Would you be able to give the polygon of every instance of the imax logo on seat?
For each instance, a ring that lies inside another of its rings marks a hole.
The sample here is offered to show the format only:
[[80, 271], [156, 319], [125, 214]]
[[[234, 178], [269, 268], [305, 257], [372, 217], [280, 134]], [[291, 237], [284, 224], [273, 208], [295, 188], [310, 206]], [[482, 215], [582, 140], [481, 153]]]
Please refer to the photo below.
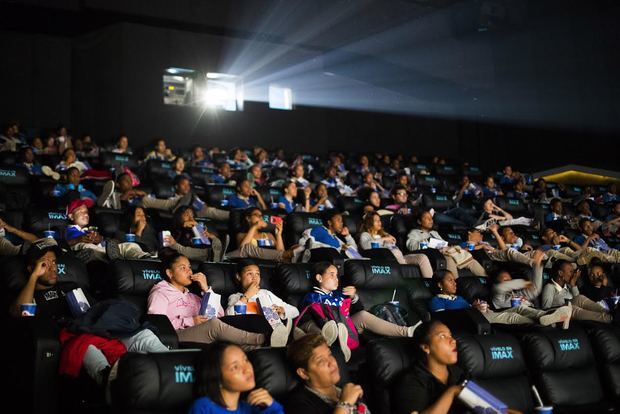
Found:
[[519, 200], [515, 199], [510, 199], [509, 202], [510, 205], [513, 205], [518, 206], [520, 204]]
[[159, 270], [149, 269], [143, 269], [142, 272], [143, 279], [148, 280], [161, 280], [161, 275]]
[[169, 163], [162, 163], [161, 166], [164, 169], [172, 169], [172, 165]]
[[16, 170], [8, 170], [0, 169], [0, 176], [7, 177], [16, 177]]
[[126, 162], [130, 161], [128, 156], [116, 155], [114, 159], [116, 160], [114, 161]]
[[500, 347], [491, 347], [490, 350], [491, 354], [491, 358], [494, 360], [501, 360], [512, 359], [514, 358], [513, 353], [513, 348], [510, 346], [504, 346]]
[[314, 226], [318, 226], [323, 224], [321, 219], [317, 218], [310, 217], [309, 219], [308, 217], [308, 224]]
[[391, 275], [391, 267], [389, 266], [371, 266], [371, 270], [372, 274]]
[[48, 212], [48, 219], [51, 220], [67, 220], [67, 216], [65, 214], [58, 212]]
[[57, 275], [66, 275], [66, 266], [65, 264], [57, 263]]
[[194, 367], [189, 365], [175, 365], [174, 370], [175, 368], [175, 383], [194, 383], [194, 378], [193, 374], [194, 370]]
[[558, 341], [559, 346], [561, 351], [569, 351], [580, 350], [580, 343], [578, 339], [574, 338], [572, 339], [563, 339]]
[[222, 193], [226, 195], [230, 195], [234, 194], [233, 190], [229, 188], [224, 188], [222, 191]]
[[446, 201], [448, 200], [447, 196], [443, 195], [440, 195], [435, 197], [436, 201]]

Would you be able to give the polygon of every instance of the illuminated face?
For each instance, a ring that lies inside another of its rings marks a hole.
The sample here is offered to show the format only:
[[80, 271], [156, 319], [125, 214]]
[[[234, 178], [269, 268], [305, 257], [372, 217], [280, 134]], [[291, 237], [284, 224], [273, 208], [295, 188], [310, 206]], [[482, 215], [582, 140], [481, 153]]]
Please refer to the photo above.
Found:
[[69, 165], [75, 162], [76, 158], [75, 152], [71, 149], [70, 149], [65, 152], [64, 159], [65, 164]]
[[189, 286], [192, 282], [190, 276], [193, 274], [189, 260], [185, 257], [181, 256], [173, 263], [171, 265], [169, 269], [166, 269], [166, 273], [171, 283], [176, 286], [181, 287], [185, 287]]
[[433, 225], [433, 219], [430, 213], [431, 212], [423, 212], [419, 220], [420, 228], [428, 231], [432, 229]]
[[185, 170], [185, 162], [183, 158], [179, 157], [178, 157], [175, 162], [175, 170], [180, 172]]
[[[56, 284], [58, 279], [57, 270], [56, 254], [52, 251], [48, 251], [36, 262], [44, 262], [46, 266], [44, 275], [37, 280], [37, 284], [41, 285], [45, 287], [50, 287]], [[31, 273], [34, 269], [33, 267], [28, 269]]]
[[518, 238], [518, 237], [510, 227], [505, 227], [503, 230], [502, 235], [505, 241], [509, 244], [513, 244], [517, 242]]
[[248, 197], [251, 195], [252, 189], [251, 185], [250, 185], [249, 181], [245, 180], [239, 184], [239, 194], [244, 197]]
[[128, 147], [128, 138], [125, 136], [121, 136], [119, 139], [118, 144], [118, 148], [124, 150], [126, 150]]
[[286, 194], [293, 198], [293, 199], [297, 197], [297, 187], [295, 183], [289, 183], [285, 190]]
[[445, 275], [442, 280], [438, 283], [441, 293], [451, 295], [455, 295], [457, 291], [457, 285], [455, 276], [450, 272], [446, 271]]
[[238, 276], [238, 279], [243, 291], [247, 291], [248, 288], [253, 284], [258, 283], [260, 284], [261, 279], [260, 268], [256, 265], [250, 265], [243, 268]]
[[304, 169], [302, 165], [299, 164], [295, 166], [294, 172], [294, 176], [297, 178], [302, 178], [304, 175]]
[[590, 270], [588, 277], [591, 284], [598, 287], [602, 285], [604, 280], [607, 278], [604, 270], [601, 266], [595, 265]]
[[332, 387], [340, 381], [340, 376], [338, 364], [330, 349], [326, 344], [322, 344], [313, 350], [311, 356], [308, 361], [307, 369], [300, 369], [301, 372], [305, 381], [314, 388], [318, 389]]
[[484, 211], [488, 213], [491, 213], [493, 209], [493, 201], [490, 199], [489, 199], [484, 202], [483, 207]]
[[133, 184], [130, 176], [126, 174], [119, 177], [117, 184], [122, 193], [123, 192], [133, 189]]
[[394, 199], [396, 203], [400, 204], [404, 204], [406, 203], [408, 199], [408, 195], [406, 190], [404, 189], [398, 189], [394, 195]]
[[587, 236], [591, 236], [594, 232], [592, 224], [590, 221], [583, 221], [581, 225], [582, 232]]
[[319, 283], [319, 287], [323, 290], [329, 292], [333, 291], [338, 289], [338, 271], [335, 266], [331, 265], [326, 270], [323, 274], [317, 274], [315, 277]]
[[177, 187], [177, 194], [181, 195], [185, 195], [189, 193], [191, 190], [191, 186], [189, 180], [185, 179], [183, 179], [178, 182]]
[[185, 209], [181, 216], [182, 221], [185, 222], [190, 222], [194, 220], [194, 213], [192, 209], [190, 208], [186, 208], [188, 209]]
[[222, 382], [221, 387], [230, 392], [245, 392], [254, 389], [256, 385], [255, 382], [253, 367], [246, 354], [239, 346], [231, 345], [223, 352], [221, 364]]
[[494, 179], [492, 177], [488, 177], [485, 182], [486, 186], [489, 188], [494, 188], [495, 186]]
[[468, 241], [475, 243], [480, 243], [483, 239], [481, 232], [477, 230], [473, 230], [468, 232]]
[[250, 215], [246, 217], [246, 222], [247, 220], [249, 226], [255, 225], [256, 224], [261, 221], [264, 221], [263, 218], [262, 214], [260, 210], [253, 210], [251, 214]]
[[332, 232], [336, 233], [340, 233], [343, 229], [343, 220], [341, 215], [340, 214], [336, 214], [329, 220], [328, 225], [328, 226]]
[[156, 143], [155, 150], [156, 152], [161, 154], [165, 153], [166, 149], [166, 144], [164, 140], [160, 140]]
[[84, 204], [74, 210], [69, 216], [72, 221], [77, 225], [81, 227], [86, 227], [89, 223], [89, 214], [88, 209]]
[[496, 278], [496, 279], [499, 283], [508, 281], [512, 280], [512, 278], [510, 274], [506, 271], [503, 271], [499, 272]]
[[375, 192], [371, 192], [369, 196], [369, 200], [370, 204], [374, 206], [375, 208], [379, 208], [380, 206], [381, 200], [379, 194]]
[[436, 324], [429, 334], [429, 343], [422, 346], [423, 351], [427, 353], [429, 358], [433, 359], [442, 365], [451, 365], [456, 364], [458, 357], [456, 340], [452, 337], [451, 332], [448, 327], [443, 324]]
[[380, 216], [377, 214], [373, 214], [373, 225], [372, 227], [375, 232], [377, 232], [381, 230], [382, 228], [382, 222]]
[[316, 193], [319, 199], [320, 198], [327, 197], [328, 195], [327, 187], [323, 184], [316, 186]]

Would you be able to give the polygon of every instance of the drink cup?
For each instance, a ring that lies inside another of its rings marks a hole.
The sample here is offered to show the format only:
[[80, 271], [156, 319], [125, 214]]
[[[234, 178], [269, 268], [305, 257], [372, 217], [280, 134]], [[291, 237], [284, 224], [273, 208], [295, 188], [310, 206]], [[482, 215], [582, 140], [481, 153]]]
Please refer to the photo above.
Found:
[[247, 305], [245, 304], [236, 304], [235, 303], [234, 308], [235, 315], [245, 315], [247, 311]]
[[551, 406], [544, 406], [540, 407], [536, 407], [534, 411], [538, 414], [553, 414], [553, 407]]
[[55, 238], [56, 236], [56, 231], [52, 230], [47, 230], [43, 232], [44, 236], [44, 237], [49, 238]]
[[126, 242], [136, 242], [136, 235], [132, 233], [127, 233], [126, 232], [125, 237]]
[[38, 306], [34, 303], [26, 303], [20, 305], [20, 310], [21, 316], [26, 317], [30, 317], [35, 316], [36, 312], [36, 307]]

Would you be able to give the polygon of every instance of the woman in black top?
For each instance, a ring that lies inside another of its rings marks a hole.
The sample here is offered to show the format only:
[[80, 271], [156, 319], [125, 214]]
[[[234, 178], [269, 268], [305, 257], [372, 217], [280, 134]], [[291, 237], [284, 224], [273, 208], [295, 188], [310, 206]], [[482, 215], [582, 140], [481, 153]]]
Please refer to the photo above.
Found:
[[342, 389], [336, 386], [340, 379], [340, 374], [337, 362], [322, 336], [318, 334], [309, 334], [297, 340], [288, 347], [288, 358], [296, 373], [303, 382], [289, 395], [285, 404], [285, 412], [297, 414], [344, 414], [371, 413], [361, 400], [363, 393], [361, 386], [350, 383], [345, 384]]
[[392, 407], [392, 412], [400, 414], [409, 414], [414, 411], [424, 414], [440, 414], [464, 412], [465, 408], [455, 399], [462, 389], [461, 385], [466, 378], [464, 371], [456, 365], [457, 359], [457, 345], [448, 327], [439, 321], [434, 320], [423, 324], [416, 329], [416, 345], [421, 356], [411, 369], [403, 374], [394, 384], [396, 384], [391, 395]]

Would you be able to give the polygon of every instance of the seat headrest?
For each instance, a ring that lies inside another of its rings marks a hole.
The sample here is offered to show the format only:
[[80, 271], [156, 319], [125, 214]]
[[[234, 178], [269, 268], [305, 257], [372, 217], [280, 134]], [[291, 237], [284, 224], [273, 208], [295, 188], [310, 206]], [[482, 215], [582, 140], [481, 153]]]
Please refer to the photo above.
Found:
[[139, 309], [144, 310], [146, 306], [148, 295], [152, 287], [157, 283], [164, 280], [164, 274], [159, 261], [136, 260], [117, 260], [111, 263], [111, 270], [116, 283], [116, 293], [135, 304], [139, 306]]
[[258, 387], [267, 389], [274, 398], [280, 401], [298, 385], [299, 381], [297, 377], [289, 367], [286, 356], [286, 348], [260, 348], [252, 351], [248, 353], [248, 357], [252, 363], [255, 375], [256, 385]]
[[509, 212], [514, 213], [522, 213], [527, 211], [527, 208], [521, 199], [517, 198], [501, 197], [496, 197], [496, 201], [499, 207]]
[[174, 169], [173, 165], [171, 162], [159, 160], [152, 159], [147, 161], [146, 169], [147, 175], [151, 178], [165, 177], [169, 177], [169, 173]]
[[489, 289], [490, 280], [484, 277], [462, 277], [457, 280], [457, 294], [464, 297], [470, 304], [477, 299], [488, 300], [490, 292]]
[[27, 226], [32, 232], [39, 233], [49, 229], [57, 231], [59, 237], [63, 234], [67, 224], [67, 216], [64, 211], [38, 210], [34, 210], [27, 213]]
[[350, 215], [343, 215], [343, 223], [349, 230], [351, 234], [357, 234], [362, 218], [358, 215], [348, 214]]
[[[236, 277], [237, 265], [233, 263], [222, 263], [206, 262], [199, 265], [199, 271], [206, 275], [209, 286], [211, 286], [216, 293], [221, 295], [223, 301], [227, 300], [229, 295], [239, 292], [239, 287], [236, 281]], [[267, 274], [263, 275], [261, 271], [261, 288], [268, 288], [267, 286], [269, 282]]]
[[236, 192], [235, 187], [231, 186], [223, 185], [207, 185], [205, 188], [205, 193], [207, 198], [206, 202], [211, 206], [216, 207], [221, 206], [223, 200], [230, 196], [234, 195]]
[[593, 338], [593, 345], [596, 350], [598, 356], [607, 363], [616, 363], [620, 362], [620, 328], [614, 327], [615, 328], [607, 327], [601, 327], [593, 331], [592, 340]]
[[194, 383], [196, 379], [195, 369], [200, 353], [199, 351], [179, 351], [177, 352], [154, 353], [148, 354], [128, 353], [123, 356], [119, 363], [118, 375], [112, 386], [112, 405], [119, 411], [143, 410], [145, 412], [163, 412], [167, 411], [186, 412], [194, 399]]
[[349, 260], [345, 262], [344, 275], [346, 283], [355, 286], [359, 289], [374, 289], [393, 288], [404, 284], [400, 271], [400, 265], [396, 263], [386, 261], [382, 262], [366, 260]]
[[268, 206], [272, 203], [277, 203], [279, 197], [283, 195], [281, 188], [275, 187], [266, 187], [264, 186], [258, 189], [265, 202]]
[[158, 180], [153, 182], [153, 188], [152, 190], [156, 197], [162, 199], [167, 199], [175, 195], [174, 185], [173, 185], [172, 181], [166, 180]]
[[322, 219], [318, 214], [310, 213], [292, 213], [287, 216], [286, 223], [287, 231], [293, 232], [296, 234], [301, 234], [304, 230], [318, 226], [324, 225]]
[[216, 174], [216, 170], [214, 168], [206, 167], [190, 167], [189, 174], [193, 181], [200, 183], [205, 183], [210, 179], [212, 175]]
[[357, 197], [346, 197], [342, 196], [338, 198], [338, 206], [341, 211], [347, 211], [351, 213], [359, 213], [362, 209], [365, 203], [364, 200]]
[[531, 359], [532, 364], [545, 371], [561, 371], [593, 365], [594, 361], [591, 346], [585, 331], [579, 328], [573, 328], [569, 330], [548, 330], [529, 333], [523, 336], [523, 343], [526, 355]]
[[100, 162], [104, 167], [108, 168], [120, 165], [129, 167], [131, 169], [135, 169], [138, 165], [138, 160], [136, 156], [128, 154], [121, 154], [110, 152], [104, 151], [106, 152], [100, 152], [99, 158]]
[[412, 365], [415, 360], [414, 354], [415, 350], [411, 339], [379, 338], [369, 342], [368, 347], [368, 355], [372, 378], [384, 386], [389, 386], [397, 376]]
[[114, 237], [116, 233], [120, 230], [121, 224], [121, 220], [124, 214], [122, 210], [118, 210], [96, 207], [92, 210], [92, 214], [94, 217], [94, 221], [98, 228], [99, 233], [109, 237]]
[[439, 179], [433, 176], [427, 175], [426, 175], [419, 178], [417, 183], [419, 186], [426, 187], [437, 187], [441, 185], [441, 183]]
[[[57, 257], [57, 273], [59, 282], [73, 282], [87, 291], [90, 286], [90, 279], [85, 264], [70, 253], [62, 254]], [[23, 256], [16, 256], [8, 259], [3, 263], [3, 272], [2, 283], [5, 289], [12, 292], [16, 292], [22, 289], [25, 285], [28, 279], [28, 274]]]
[[474, 378], [490, 379], [500, 377], [505, 377], [521, 375], [526, 372], [526, 367], [520, 344], [514, 336], [503, 334], [496, 334], [484, 336], [465, 336], [458, 341], [459, 359], [459, 364], [465, 368]]
[[20, 167], [13, 165], [0, 165], [0, 182], [6, 185], [15, 186], [28, 186], [30, 181], [29, 176], [28, 170], [24, 167]]
[[452, 199], [450, 195], [444, 194], [424, 194], [422, 200], [424, 207], [428, 208], [428, 209], [432, 208], [443, 211], [451, 207], [452, 205]]
[[277, 279], [280, 289], [291, 294], [304, 294], [311, 291], [312, 289], [313, 266], [310, 264], [301, 263], [297, 264], [278, 264], [276, 271], [278, 276]]

